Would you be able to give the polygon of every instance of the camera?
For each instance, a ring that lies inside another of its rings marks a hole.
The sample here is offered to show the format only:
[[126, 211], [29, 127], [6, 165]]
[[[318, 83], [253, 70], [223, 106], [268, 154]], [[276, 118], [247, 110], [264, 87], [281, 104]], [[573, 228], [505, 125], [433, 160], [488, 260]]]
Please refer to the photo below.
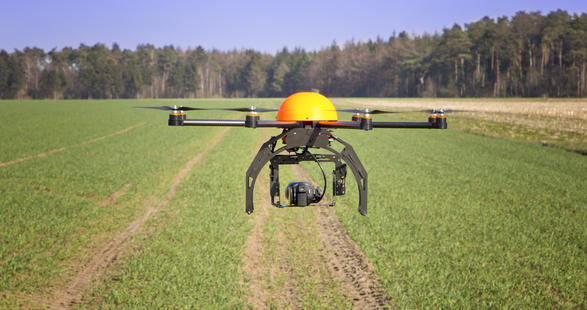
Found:
[[312, 203], [316, 203], [320, 201], [322, 197], [322, 190], [319, 186], [315, 189], [310, 183], [302, 181], [297, 182], [292, 182], [287, 185], [285, 192], [286, 199], [288, 199], [291, 206], [307, 206]]

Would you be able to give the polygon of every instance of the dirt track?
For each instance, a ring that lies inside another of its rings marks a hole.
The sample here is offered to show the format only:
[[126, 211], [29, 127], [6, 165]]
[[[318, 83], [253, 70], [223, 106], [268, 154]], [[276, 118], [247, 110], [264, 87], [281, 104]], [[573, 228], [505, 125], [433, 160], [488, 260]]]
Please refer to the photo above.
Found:
[[[249, 285], [248, 305], [254, 309], [280, 308], [299, 309], [309, 302], [304, 299], [306, 284], [300, 276], [311, 276], [310, 282], [320, 282], [317, 286], [319, 293], [331, 295], [329, 289], [342, 291], [342, 298], [355, 309], [387, 309], [392, 307], [391, 301], [380, 284], [374, 271], [373, 266], [350, 237], [336, 216], [332, 208], [325, 207], [307, 208], [299, 211], [312, 213], [312, 223], [302, 222], [299, 216], [292, 219], [288, 213], [293, 210], [275, 208], [269, 203], [268, 184], [262, 174], [257, 180], [257, 186], [263, 202], [255, 208], [255, 212], [251, 217], [253, 228], [244, 253], [245, 263], [244, 271]], [[228, 127], [220, 132], [210, 145], [198, 155], [191, 159], [175, 177], [164, 200], [148, 210], [144, 215], [136, 219], [104, 246], [93, 250], [92, 258], [82, 265], [76, 267], [76, 273], [62, 289], [52, 293], [55, 298], [47, 303], [46, 307], [53, 309], [66, 309], [83, 303], [83, 295], [129, 245], [129, 241], [140, 232], [145, 222], [159, 213], [171, 200], [175, 195], [179, 184], [190, 171], [228, 132]], [[267, 236], [265, 230], [268, 221], [276, 219], [281, 222], [277, 234], [269, 241], [271, 249], [267, 249]], [[131, 187], [130, 182], [98, 204], [104, 206], [113, 203]], [[308, 174], [298, 166], [294, 166], [294, 172], [299, 179], [311, 180]], [[299, 250], [300, 242], [304, 243], [308, 242], [307, 238], [312, 238], [316, 240], [309, 249]], [[299, 260], [301, 256], [304, 262], [292, 268], [292, 258]], [[270, 260], [266, 259], [268, 250], [274, 253]]]
[[[326, 295], [335, 295], [337, 289], [341, 291], [346, 304], [356, 309], [392, 309], [392, 302], [379, 282], [372, 264], [350, 237], [336, 216], [333, 209], [328, 207], [312, 207], [294, 211], [313, 212], [311, 222], [305, 222], [291, 209], [279, 209], [272, 206], [269, 200], [268, 185], [266, 181], [267, 175], [261, 173], [257, 179], [258, 194], [262, 197], [262, 203], [257, 205], [251, 217], [253, 224], [252, 232], [247, 241], [245, 252], [245, 276], [248, 281], [249, 290], [248, 301], [249, 307], [256, 309], [278, 308], [299, 309], [308, 305], [302, 300], [307, 293], [300, 277], [307, 276], [316, 276], [309, 282], [319, 282], [316, 287], [318, 297]], [[294, 165], [294, 173], [298, 179], [311, 180], [309, 176], [301, 167]], [[300, 242], [311, 248], [303, 250], [298, 249]], [[313, 269], [312, 274], [303, 274], [306, 269]], [[302, 256], [302, 260], [292, 258]], [[273, 235], [265, 235], [273, 231]]]
[[[346, 293], [353, 299], [353, 307], [357, 309], [383, 309], [390, 308], [391, 304], [391, 299], [387, 297], [384, 289], [380, 284], [374, 269], [370, 261], [351, 238], [337, 217], [333, 209], [328, 207], [312, 208], [316, 215], [319, 234], [325, 248], [325, 255], [324, 259], [328, 262], [333, 277], [341, 282], [345, 288]], [[294, 170], [298, 177], [305, 180], [312, 180], [307, 172], [299, 166], [295, 165]]]
[[[244, 270], [249, 280], [249, 285], [250, 293], [248, 297], [248, 302], [256, 309], [263, 309], [267, 303], [267, 294], [264, 289], [263, 280], [264, 273], [263, 264], [263, 244], [262, 240], [263, 236], [263, 227], [268, 217], [270, 204], [265, 203], [256, 209], [254, 216], [250, 218], [253, 222], [253, 229], [247, 240], [247, 244], [244, 255], [245, 259]], [[265, 184], [260, 177], [257, 183], [258, 187], [265, 189], [260, 192], [264, 196], [268, 195]]]
[[84, 145], [102, 140], [114, 136], [127, 132], [137, 127], [141, 126], [145, 124], [145, 122], [141, 122], [121, 130], [113, 133], [76, 144], [55, 149], [37, 154], [16, 159], [11, 161], [5, 162], [0, 162], [0, 167], [6, 166], [32, 159], [44, 157], [58, 152], [64, 151], [72, 147]]
[[[94, 250], [90, 260], [82, 266], [78, 266], [79, 269], [74, 277], [69, 282], [65, 289], [54, 293], [55, 299], [50, 302], [47, 306], [52, 309], [67, 309], [81, 302], [82, 294], [91, 287], [93, 280], [99, 277], [112, 262], [116, 261], [118, 256], [128, 245], [128, 241], [140, 231], [144, 223], [162, 210], [171, 200], [175, 196], [178, 186], [195, 164], [199, 162], [203, 156], [211, 150], [227, 133], [230, 128], [224, 128], [203, 151], [187, 162], [185, 166], [175, 177], [169, 189], [165, 199], [155, 206], [151, 208], [141, 217], [136, 219], [131, 223], [121, 232], [114, 236], [111, 241], [102, 247]], [[113, 194], [111, 198], [116, 199], [118, 195], [121, 195], [120, 191], [124, 191], [127, 186]]]

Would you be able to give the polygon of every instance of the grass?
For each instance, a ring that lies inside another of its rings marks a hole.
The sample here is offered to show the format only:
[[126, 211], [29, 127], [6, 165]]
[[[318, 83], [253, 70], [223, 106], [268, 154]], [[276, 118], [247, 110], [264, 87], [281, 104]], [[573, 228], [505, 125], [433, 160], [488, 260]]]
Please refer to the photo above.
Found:
[[[374, 107], [397, 111], [404, 111], [437, 108], [464, 110], [469, 112], [448, 114], [448, 124], [449, 128], [480, 135], [503, 138], [511, 140], [532, 142], [536, 144], [555, 147], [583, 154], [587, 154], [587, 102], [583, 99], [516, 98], [501, 99], [497, 98], [464, 99], [446, 98], [433, 98], [428, 99], [416, 98], [336, 98], [334, 102], [343, 106], [356, 107]], [[426, 113], [406, 113], [398, 115], [402, 118], [416, 121], [420, 121], [426, 117]]]
[[[12, 112], [0, 113], [4, 126], [2, 140], [12, 142], [3, 145], [3, 161], [10, 161], [20, 156], [24, 157], [66, 146], [71, 148], [40, 158], [34, 158], [0, 168], [0, 268], [0, 307], [30, 307], [30, 301], [50, 299], [51, 288], [60, 286], [77, 264], [86, 260], [92, 249], [104, 244], [136, 218], [163, 198], [173, 178], [189, 159], [204, 149], [218, 128], [201, 128], [197, 131], [187, 130], [178, 134], [178, 128], [166, 127], [166, 114], [150, 110], [131, 109], [137, 105], [160, 105], [168, 103], [162, 100], [145, 103], [141, 101], [63, 102], [7, 101], [0, 105], [1, 111], [39, 111], [26, 117], [21, 124], [12, 126]], [[142, 122], [141, 126], [127, 132], [91, 143], [83, 143]], [[122, 188], [127, 188], [126, 192], [110, 205], [102, 206], [103, 202]], [[35, 130], [28, 130], [24, 123], [30, 124]], [[212, 117], [208, 111], [202, 117]]]
[[[376, 130], [369, 132], [336, 129], [336, 134], [353, 145], [369, 174], [369, 216], [358, 215], [356, 186], [350, 177], [346, 197], [337, 198], [337, 214], [351, 235], [373, 263], [388, 294], [399, 309], [428, 308], [585, 308], [587, 285], [587, 213], [587, 163], [584, 156], [559, 149], [535, 145], [543, 140], [540, 132], [490, 120], [455, 118], [449, 130]], [[0, 103], [1, 163], [69, 146], [68, 150], [0, 167], [0, 308], [35, 308], [73, 273], [76, 266], [148, 209], [163, 199], [176, 173], [209, 143], [220, 128], [168, 128], [164, 112], [130, 109], [136, 105], [164, 105], [169, 101], [5, 101]], [[252, 225], [244, 210], [244, 173], [254, 155], [261, 131], [234, 128], [184, 179], [172, 201], [133, 239], [132, 246], [86, 295], [81, 308], [246, 308], [247, 284], [241, 265], [244, 245]], [[264, 228], [267, 265], [279, 261], [292, 269], [266, 275], [266, 289], [279, 293], [292, 273], [298, 300], [304, 308], [348, 308], [336, 283], [324, 281], [325, 271], [319, 258], [320, 245], [311, 227], [315, 214], [307, 209], [281, 209], [271, 213]], [[181, 101], [184, 105], [203, 103], [248, 106], [256, 100], [219, 100]], [[305, 166], [322, 187], [322, 179], [316, 166]], [[204, 112], [197, 117], [231, 117], [235, 114]], [[570, 149], [564, 144], [581, 136], [562, 136], [561, 148]], [[292, 173], [283, 169], [282, 188]], [[118, 198], [104, 205], [113, 194], [126, 188]], [[262, 105], [275, 104], [280, 100], [261, 100]], [[118, 135], [108, 136], [134, 125], [138, 126]], [[478, 124], [479, 131], [465, 132], [473, 124]]]
[[[269, 293], [268, 308], [275, 309], [294, 309], [298, 308], [309, 309], [350, 309], [352, 305], [351, 301], [345, 295], [342, 285], [329, 274], [329, 262], [325, 261], [322, 252], [326, 250], [319, 237], [316, 218], [317, 214], [308, 208], [276, 209], [270, 206], [269, 215], [263, 228], [264, 232], [263, 249], [263, 261], [266, 268], [263, 278], [265, 285], [264, 289]], [[285, 200], [283, 190], [288, 183], [297, 180], [290, 166], [285, 165], [280, 168], [281, 198]], [[269, 175], [267, 168], [264, 174], [260, 174], [258, 178], [264, 178], [264, 185], [268, 185]], [[263, 193], [267, 196], [260, 196], [260, 192], [256, 197], [267, 200], [268, 193]]]
[[338, 134], [353, 144], [369, 173], [369, 216], [359, 217], [356, 210], [356, 185], [348, 183], [349, 191], [337, 213], [352, 236], [373, 262], [389, 294], [399, 308], [578, 308], [585, 307], [587, 258], [584, 251], [587, 239], [586, 188], [587, 163], [582, 155], [520, 142], [484, 137], [451, 130], [443, 131], [377, 130], [370, 133], [345, 131]]
[[[471, 112], [469, 113], [452, 113], [448, 115], [448, 124], [449, 128], [477, 135], [510, 140], [515, 141], [522, 141], [544, 146], [549, 146], [585, 155], [587, 152], [587, 145], [585, 120], [577, 118], [563, 118], [540, 115], [530, 115], [503, 113], [493, 113]], [[401, 118], [414, 121], [421, 120], [425, 117], [422, 113], [408, 113], [401, 114]]]
[[466, 115], [457, 115], [450, 118], [450, 126], [455, 129], [475, 134], [493, 137], [503, 138], [516, 141], [525, 141], [540, 145], [554, 147], [582, 154], [587, 154], [587, 142], [586, 135], [585, 120], [577, 119], [561, 119], [545, 116], [514, 115], [503, 113], [492, 113], [490, 118], [489, 116], [477, 113]]
[[[120, 309], [148, 307], [155, 308], [191, 308], [195, 306], [200, 309], [229, 309], [242, 308], [246, 288], [243, 281], [240, 262], [247, 235], [251, 228], [244, 211], [243, 171], [251, 159], [256, 137], [243, 129], [232, 129], [226, 138], [199, 163], [181, 184], [178, 193], [161, 214], [149, 222], [144, 234], [133, 243], [134, 250], [116, 269], [105, 275], [100, 286], [96, 287], [88, 296], [93, 306], [105, 309]], [[234, 156], [236, 151], [243, 152], [244, 156]], [[230, 161], [230, 169], [225, 168]]]

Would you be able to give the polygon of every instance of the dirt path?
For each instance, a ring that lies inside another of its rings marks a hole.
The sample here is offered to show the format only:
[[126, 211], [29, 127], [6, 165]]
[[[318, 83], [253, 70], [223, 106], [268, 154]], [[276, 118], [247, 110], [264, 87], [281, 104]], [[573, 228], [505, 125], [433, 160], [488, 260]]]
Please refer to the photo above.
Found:
[[69, 283], [66, 288], [55, 293], [56, 298], [47, 305], [50, 309], [66, 309], [76, 304], [80, 303], [84, 292], [91, 287], [93, 280], [99, 277], [112, 262], [116, 261], [118, 254], [128, 245], [128, 241], [139, 232], [144, 223], [162, 210], [171, 200], [175, 196], [178, 186], [195, 164], [199, 162], [203, 156], [211, 150], [227, 133], [230, 128], [225, 128], [220, 132], [204, 150], [189, 161], [184, 167], [175, 177], [170, 187], [164, 200], [154, 207], [150, 209], [141, 217], [136, 219], [131, 223], [121, 232], [112, 238], [112, 241], [101, 248], [95, 250], [90, 261], [86, 262], [83, 266], [79, 266], [79, 270]]
[[[244, 266], [244, 271], [249, 283], [249, 291], [248, 302], [255, 309], [263, 309], [267, 303], [267, 294], [264, 288], [264, 281], [263, 254], [264, 250], [263, 243], [263, 227], [269, 215], [270, 204], [265, 203], [260, 206], [256, 207], [254, 214], [251, 218], [253, 225], [252, 233], [248, 237], [244, 255], [245, 259]], [[262, 188], [266, 187], [260, 177], [255, 186]], [[259, 194], [264, 196], [268, 195], [266, 188], [265, 190]]]
[[[252, 232], [247, 241], [247, 245], [245, 251], [245, 274], [249, 282], [249, 294], [247, 300], [250, 306], [254, 309], [267, 309], [271, 305], [277, 304], [282, 308], [298, 305], [295, 290], [295, 285], [290, 277], [285, 281], [276, 280], [276, 275], [287, 273], [287, 264], [283, 262], [282, 258], [286, 255], [282, 246], [278, 246], [276, 255], [278, 259], [267, 263], [266, 254], [266, 249], [264, 243], [264, 227], [267, 220], [273, 207], [268, 200], [263, 200], [262, 204], [256, 206], [254, 216], [251, 218], [254, 224]], [[264, 197], [268, 197], [267, 185], [263, 179], [264, 175], [260, 175], [257, 181], [256, 187], [260, 189], [258, 194]], [[267, 289], [273, 282], [280, 282], [280, 290], [276, 291]], [[279, 234], [276, 239], [284, 239], [283, 234]]]
[[[244, 268], [245, 276], [248, 281], [249, 293], [247, 297], [248, 306], [253, 309], [272, 309], [329, 308], [380, 309], [392, 308], [391, 302], [378, 280], [372, 264], [350, 237], [336, 216], [332, 208], [324, 207], [284, 209], [275, 208], [270, 204], [267, 180], [268, 176], [266, 167], [256, 180], [256, 203], [255, 210], [250, 219], [253, 224], [252, 232], [247, 241], [244, 256]], [[296, 179], [311, 180], [307, 173], [297, 165], [293, 165]]]
[[[282, 308], [286, 305], [297, 305], [294, 288], [291, 279], [288, 279], [287, 284], [282, 287], [278, 295], [271, 291], [266, 289], [268, 282], [273, 282], [271, 278], [275, 275], [281, 273], [285, 265], [278, 262], [274, 262], [268, 266], [266, 264], [266, 250], [264, 244], [264, 231], [266, 222], [269, 217], [273, 207], [268, 199], [262, 199], [262, 203], [255, 206], [255, 210], [250, 219], [253, 223], [253, 228], [250, 236], [248, 237], [244, 255], [245, 260], [244, 265], [244, 269], [245, 275], [248, 280], [249, 292], [247, 300], [249, 305], [255, 309], [267, 309], [268, 305], [277, 301]], [[269, 197], [268, 186], [265, 180], [267, 176], [262, 171], [256, 180], [257, 196], [265, 198]], [[258, 150], [265, 141], [268, 130], [261, 130], [260, 139], [255, 150]], [[284, 256], [282, 251], [279, 256]]]
[[[380, 284], [374, 269], [370, 261], [356, 244], [350, 237], [341, 223], [335, 214], [333, 208], [325, 207], [312, 208], [316, 215], [319, 236], [325, 248], [325, 259], [330, 267], [330, 271], [334, 278], [342, 283], [346, 294], [353, 299], [353, 308], [360, 309], [386, 309], [391, 307], [391, 299], [387, 297], [384, 289]], [[312, 180], [307, 172], [298, 165], [293, 165], [294, 172], [300, 179], [307, 180]]]
[[39, 158], [43, 157], [59, 152], [64, 151], [68, 149], [73, 147], [80, 146], [95, 142], [106, 139], [110, 137], [122, 134], [145, 124], [145, 122], [141, 122], [116, 132], [103, 136], [86, 141], [76, 144], [55, 149], [45, 152], [34, 155], [24, 157], [16, 159], [11, 161], [5, 162], [0, 163], [0, 167], [2, 167], [14, 164], [35, 158]]
[[132, 183], [127, 183], [121, 188], [115, 192], [109, 197], [100, 202], [97, 206], [99, 208], [105, 207], [112, 204], [119, 198], [125, 194], [130, 188], [132, 185]]

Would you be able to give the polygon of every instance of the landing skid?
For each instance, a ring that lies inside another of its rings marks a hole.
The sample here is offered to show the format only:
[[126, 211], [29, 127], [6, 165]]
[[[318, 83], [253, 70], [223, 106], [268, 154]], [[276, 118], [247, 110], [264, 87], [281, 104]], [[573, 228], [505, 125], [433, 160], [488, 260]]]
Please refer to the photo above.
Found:
[[[278, 168], [279, 164], [299, 164], [299, 162], [312, 160], [334, 162], [336, 166], [334, 175], [338, 175], [344, 166], [343, 161], [350, 167], [356, 180], [359, 192], [359, 203], [358, 210], [361, 215], [367, 215], [367, 173], [351, 145], [337, 137], [325, 128], [315, 127], [285, 129], [280, 135], [272, 137], [262, 145], [246, 173], [246, 211], [248, 215], [254, 211], [253, 196], [256, 179], [261, 170], [267, 163], [271, 161], [271, 180], [270, 191], [272, 202], [276, 207], [291, 207], [282, 205], [275, 198], [279, 199], [279, 185]], [[303, 153], [295, 153], [301, 148], [325, 149], [333, 154], [315, 154], [316, 159], [309, 157]], [[331, 147], [331, 141], [340, 143], [345, 147], [339, 152]], [[334, 196], [344, 195], [344, 182], [342, 188], [334, 186]], [[276, 149], [278, 141], [283, 139], [285, 146]], [[278, 155], [284, 151], [288, 151], [289, 155]]]

